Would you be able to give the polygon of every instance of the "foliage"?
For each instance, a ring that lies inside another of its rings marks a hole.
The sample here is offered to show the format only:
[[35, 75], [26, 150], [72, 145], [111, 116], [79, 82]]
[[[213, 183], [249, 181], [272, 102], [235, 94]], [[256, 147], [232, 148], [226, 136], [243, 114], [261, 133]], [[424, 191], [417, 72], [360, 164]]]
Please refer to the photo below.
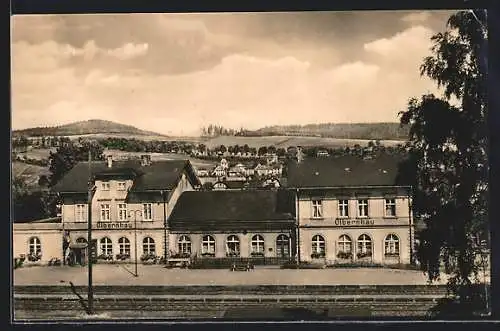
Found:
[[50, 153], [49, 159], [50, 165], [49, 169], [51, 173], [50, 180], [50, 184], [53, 186], [70, 170], [79, 162], [88, 160], [89, 150], [91, 151], [92, 156], [92, 160], [104, 160], [103, 152], [103, 148], [100, 144], [88, 143], [78, 145], [73, 143], [69, 143], [62, 146], [58, 147], [55, 153]]
[[464, 301], [468, 296], [463, 292], [477, 278], [478, 268], [475, 261], [476, 249], [473, 236], [488, 237], [487, 198], [488, 163], [486, 154], [487, 138], [486, 66], [484, 61], [487, 41], [482, 24], [478, 20], [486, 21], [484, 12], [460, 11], [448, 19], [447, 30], [432, 37], [433, 55], [426, 58], [421, 67], [421, 74], [432, 78], [444, 92], [442, 99], [432, 95], [424, 95], [419, 100], [414, 98], [409, 101], [408, 109], [401, 113], [401, 124], [410, 126], [409, 160], [402, 166], [402, 175], [412, 180], [414, 190], [413, 207], [415, 217], [424, 220], [427, 227], [420, 235], [420, 245], [417, 250], [419, 261], [431, 281], [439, 277], [442, 262], [452, 274], [448, 284]]
[[350, 252], [345, 252], [341, 251], [337, 253], [337, 258], [342, 259], [351, 259], [352, 257], [352, 253]]
[[55, 196], [45, 191], [30, 191], [21, 177], [14, 177], [12, 181], [12, 201], [13, 219], [16, 221], [31, 221], [45, 218], [55, 216], [56, 212], [56, 201]]

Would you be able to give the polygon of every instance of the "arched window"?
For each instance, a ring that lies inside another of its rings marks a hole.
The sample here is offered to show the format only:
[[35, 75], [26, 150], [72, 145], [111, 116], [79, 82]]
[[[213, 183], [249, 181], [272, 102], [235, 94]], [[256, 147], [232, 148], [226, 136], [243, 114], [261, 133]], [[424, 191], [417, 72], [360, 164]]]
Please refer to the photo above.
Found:
[[206, 254], [213, 255], [215, 254], [215, 239], [210, 235], [204, 235], [202, 239], [202, 254]]
[[107, 237], [104, 237], [100, 240], [101, 254], [106, 255], [111, 255], [113, 254], [112, 243], [111, 239]]
[[119, 254], [130, 255], [130, 243], [129, 239], [125, 237], [121, 237], [118, 241], [119, 247]]
[[281, 234], [277, 237], [276, 242], [276, 253], [277, 257], [289, 257], [290, 253], [290, 245], [289, 238], [287, 235]]
[[149, 254], [154, 255], [155, 253], [155, 244], [154, 240], [150, 237], [145, 237], [143, 240], [143, 253], [145, 254]]
[[227, 239], [226, 243], [227, 251], [228, 255], [233, 256], [239, 256], [240, 254], [240, 245], [239, 238], [235, 235], [230, 235]]
[[37, 237], [31, 237], [29, 240], [29, 254], [35, 256], [40, 256], [42, 251], [41, 242], [39, 238]]
[[251, 252], [257, 254], [261, 254], [263, 255], [265, 250], [264, 243], [264, 238], [260, 235], [255, 235], [252, 237], [251, 244]]
[[344, 253], [351, 253], [352, 251], [352, 241], [350, 237], [346, 235], [342, 235], [339, 237], [338, 246], [338, 251]]
[[384, 243], [384, 251], [385, 255], [392, 256], [396, 255], [397, 257], [399, 254], [399, 238], [394, 234], [390, 234], [386, 236]]
[[357, 256], [358, 254], [358, 258], [367, 257], [372, 255], [372, 243], [371, 239], [368, 235], [364, 234], [362, 234], [362, 235], [358, 237], [358, 248], [357, 246], [358, 251]]
[[323, 257], [325, 254], [325, 242], [324, 238], [320, 235], [314, 235], [312, 239], [312, 253], [320, 257]]
[[182, 235], [178, 240], [178, 252], [181, 254], [191, 254], [191, 241], [189, 237], [185, 235]]

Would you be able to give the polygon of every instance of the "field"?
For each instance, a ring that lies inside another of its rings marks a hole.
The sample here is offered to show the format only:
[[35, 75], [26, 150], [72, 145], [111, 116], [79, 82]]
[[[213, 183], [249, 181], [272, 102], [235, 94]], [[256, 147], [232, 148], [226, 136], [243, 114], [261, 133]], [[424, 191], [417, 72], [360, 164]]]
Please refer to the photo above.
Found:
[[[202, 160], [188, 156], [183, 154], [167, 153], [148, 153], [151, 157], [151, 161], [168, 160], [183, 160], [188, 159], [195, 168], [200, 167], [208, 167], [212, 166], [216, 164], [216, 162], [207, 160]], [[135, 157], [139, 157], [145, 153], [139, 152], [128, 152], [117, 150], [107, 150], [105, 154], [111, 155], [117, 159], [122, 158]]]
[[24, 153], [19, 153], [19, 156], [25, 156], [29, 159], [43, 160], [49, 158], [50, 152], [56, 152], [56, 148], [33, 148]]
[[[222, 145], [228, 146], [239, 145], [243, 145], [247, 144], [248, 146], [258, 148], [262, 146], [268, 146], [272, 145], [278, 148], [281, 147], [286, 148], [290, 146], [314, 146], [330, 148], [352, 146], [358, 144], [361, 146], [366, 146], [371, 140], [353, 139], [330, 138], [318, 137], [294, 136], [274, 136], [252, 137], [228, 136], [220, 136], [204, 142], [208, 148], [213, 148]], [[404, 142], [397, 140], [384, 140], [380, 142], [385, 146], [394, 146]]]
[[24, 179], [25, 183], [29, 186], [37, 186], [40, 175], [44, 175], [49, 176], [50, 172], [47, 167], [43, 167], [35, 165], [26, 164], [21, 162], [14, 161], [12, 164], [12, 169], [13, 177], [20, 177]]
[[181, 141], [192, 142], [196, 143], [203, 142], [204, 139], [199, 137], [173, 137], [161, 135], [137, 135], [131, 134], [109, 133], [98, 133], [96, 134], [72, 135], [66, 136], [72, 140], [76, 140], [80, 138], [89, 139], [96, 139], [115, 138], [134, 139], [146, 141], [151, 141], [155, 140], [162, 141]]

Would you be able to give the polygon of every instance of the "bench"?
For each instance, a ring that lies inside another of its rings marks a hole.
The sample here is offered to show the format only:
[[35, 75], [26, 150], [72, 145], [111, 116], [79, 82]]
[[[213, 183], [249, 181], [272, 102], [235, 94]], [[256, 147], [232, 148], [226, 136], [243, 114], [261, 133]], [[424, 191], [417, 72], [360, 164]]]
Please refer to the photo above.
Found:
[[254, 269], [254, 265], [249, 262], [245, 263], [233, 263], [230, 270], [233, 271], [249, 271]]
[[167, 261], [167, 266], [171, 268], [178, 267], [183, 268], [187, 268], [190, 264], [190, 258], [169, 258]]

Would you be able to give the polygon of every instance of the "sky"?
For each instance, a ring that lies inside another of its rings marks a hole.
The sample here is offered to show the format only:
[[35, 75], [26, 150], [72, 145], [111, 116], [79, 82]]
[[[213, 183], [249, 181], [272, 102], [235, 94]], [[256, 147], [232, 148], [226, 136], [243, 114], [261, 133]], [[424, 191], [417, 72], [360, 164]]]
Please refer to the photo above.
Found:
[[231, 128], [254, 129], [274, 125], [321, 123], [398, 122], [398, 112], [405, 109], [409, 98], [428, 93], [438, 93], [435, 83], [420, 75], [419, 67], [424, 57], [430, 55], [431, 35], [444, 30], [450, 11], [367, 11], [359, 12], [232, 13], [81, 15], [24, 15], [11, 17], [11, 59], [12, 129], [20, 129], [41, 126], [52, 126], [90, 119], [102, 119], [132, 125], [142, 129], [170, 135], [198, 135], [202, 126], [216, 124]]

